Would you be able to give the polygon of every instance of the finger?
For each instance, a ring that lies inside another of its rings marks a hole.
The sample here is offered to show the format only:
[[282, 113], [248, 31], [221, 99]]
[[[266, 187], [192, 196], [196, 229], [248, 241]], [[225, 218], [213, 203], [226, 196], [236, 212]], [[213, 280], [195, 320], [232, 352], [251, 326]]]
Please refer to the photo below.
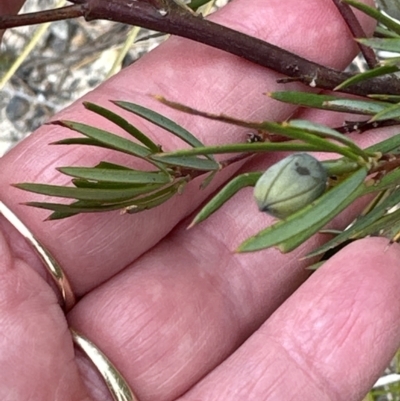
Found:
[[385, 368], [400, 345], [398, 295], [400, 280], [399, 260], [400, 249], [397, 244], [389, 247], [386, 239], [368, 238], [352, 244], [332, 258], [318, 271], [288, 300], [284, 303], [266, 323], [229, 358], [179, 400], [200, 399], [206, 401], [244, 399], [251, 401], [294, 399], [315, 400], [361, 400]]
[[[285, 255], [274, 249], [248, 254], [234, 254], [234, 250], [242, 240], [266, 226], [272, 219], [257, 211], [255, 203], [251, 201], [251, 191], [243, 191], [222, 208], [220, 212], [187, 232], [185, 221], [159, 244], [118, 275], [84, 297], [69, 315], [69, 323], [102, 347], [105, 352], [124, 374], [141, 400], [152, 399], [168, 400], [173, 399], [183, 393], [232, 353], [305, 280], [308, 274], [305, 268], [311, 261], [298, 259], [322, 241], [317, 235], [293, 253]], [[335, 228], [344, 228], [346, 221], [356, 213], [351, 211], [335, 221]]]
[[0, 344], [1, 348], [0, 357], [1, 375], [0, 400], [30, 400], [52, 401], [59, 399], [67, 401], [88, 400], [87, 392], [74, 361], [74, 351], [71, 338], [66, 322], [53, 291], [24, 261], [13, 258], [4, 237], [0, 234]]

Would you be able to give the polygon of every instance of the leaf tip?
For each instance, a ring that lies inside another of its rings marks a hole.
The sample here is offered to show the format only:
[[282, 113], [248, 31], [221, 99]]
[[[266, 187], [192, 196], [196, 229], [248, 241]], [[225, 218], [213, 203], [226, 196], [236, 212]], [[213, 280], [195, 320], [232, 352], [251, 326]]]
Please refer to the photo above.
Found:
[[197, 219], [195, 218], [186, 228], [186, 230], [189, 230], [194, 227], [197, 223]]

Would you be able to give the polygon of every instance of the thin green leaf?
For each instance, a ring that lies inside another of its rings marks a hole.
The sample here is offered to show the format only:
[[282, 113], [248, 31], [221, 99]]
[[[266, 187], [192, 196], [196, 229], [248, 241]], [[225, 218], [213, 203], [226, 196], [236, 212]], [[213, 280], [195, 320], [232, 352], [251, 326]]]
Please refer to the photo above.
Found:
[[333, 111], [372, 115], [377, 113], [389, 105], [385, 102], [375, 101], [356, 100], [335, 96], [325, 95], [302, 92], [290, 91], [284, 91], [282, 92], [274, 92], [267, 94], [272, 98], [281, 102], [293, 104], [304, 107], [314, 108]]
[[84, 124], [71, 121], [64, 120], [59, 123], [64, 126], [80, 133], [91, 139], [101, 143], [105, 145], [111, 149], [115, 150], [142, 158], [145, 158], [151, 154], [150, 150], [143, 146], [137, 144], [129, 140], [116, 135], [104, 130], [97, 128]]
[[86, 200], [79, 200], [67, 205], [47, 202], [28, 202], [26, 205], [53, 211], [47, 220], [51, 220], [60, 219], [82, 213], [106, 212], [116, 210], [122, 210], [129, 209], [128, 212], [133, 213], [135, 208], [135, 212], [155, 207], [164, 202], [180, 191], [181, 187], [185, 184], [186, 178], [182, 178], [168, 186], [165, 186], [160, 189], [156, 188], [153, 192], [150, 191], [128, 200], [118, 201], [114, 203], [103, 203], [102, 201]]
[[378, 34], [383, 37], [393, 38], [397, 38], [400, 37], [400, 35], [388, 29], [383, 26], [379, 26], [379, 25], [375, 27], [375, 33]]
[[306, 207], [284, 220], [282, 220], [253, 236], [240, 245], [237, 252], [249, 252], [264, 249], [273, 246], [277, 246], [283, 252], [288, 252], [292, 250], [305, 240], [313, 235], [345, 208], [354, 200], [356, 191], [362, 184], [367, 174], [366, 168], [361, 168], [346, 179]]
[[208, 202], [195, 217], [191, 223], [188, 227], [188, 229], [208, 218], [212, 214], [216, 211], [226, 202], [240, 190], [248, 186], [254, 186], [262, 174], [263, 173], [257, 172], [249, 173], [242, 174], [238, 176], [233, 179]]
[[354, 224], [344, 231], [339, 234], [323, 245], [306, 255], [307, 258], [322, 254], [335, 247], [349, 240], [364, 237], [375, 231], [376, 228], [370, 229], [371, 225], [375, 223], [379, 219], [391, 208], [400, 202], [400, 191], [395, 191], [381, 203], [370, 212], [364, 216], [358, 217]]
[[324, 102], [324, 106], [328, 110], [359, 114], [370, 115], [374, 115], [380, 112], [391, 104], [378, 101], [359, 100], [345, 99], [337, 99]]
[[103, 189], [81, 188], [31, 183], [20, 183], [13, 185], [20, 189], [40, 194], [57, 197], [106, 202], [115, 202], [130, 199], [142, 194], [148, 193], [155, 189], [159, 188], [161, 184], [148, 184], [141, 187], [122, 189]]
[[288, 141], [286, 142], [267, 142], [245, 143], [238, 143], [223, 145], [207, 146], [188, 149], [183, 149], [175, 151], [162, 153], [158, 154], [159, 160], [163, 160], [164, 157], [174, 156], [175, 157], [200, 155], [215, 154], [238, 153], [244, 153], [248, 152], [251, 153], [271, 151], [285, 151], [308, 152], [317, 151], [321, 149], [313, 145]]
[[376, 121], [381, 121], [391, 119], [399, 119], [400, 117], [400, 103], [398, 103], [390, 106], [373, 116], [370, 120], [371, 122]]
[[156, 207], [164, 203], [175, 195], [179, 192], [179, 185], [173, 185], [156, 192], [148, 197], [143, 197], [125, 208], [124, 211], [130, 214], [136, 213]]
[[375, 144], [366, 149], [370, 152], [380, 152], [383, 154], [391, 152], [394, 153], [398, 153], [400, 150], [400, 133], [389, 138]]
[[58, 121], [57, 124], [69, 128], [86, 136], [88, 138], [71, 138], [58, 141], [52, 144], [68, 144], [89, 145], [98, 146], [118, 151], [141, 158], [154, 165], [161, 170], [167, 172], [162, 163], [156, 163], [147, 157], [152, 153], [149, 149], [133, 142], [104, 130], [84, 124], [70, 121]]
[[377, 77], [388, 74], [398, 72], [399, 68], [393, 65], [385, 65], [363, 72], [351, 77], [343, 82], [333, 89], [337, 91], [358, 83]]
[[[367, 227], [383, 215], [383, 211], [385, 212], [397, 204], [400, 200], [398, 191], [396, 191], [378, 206], [365, 216], [360, 216], [352, 226], [306, 256], [309, 257], [321, 254], [341, 244], [349, 239], [360, 238], [370, 234], [366, 229]], [[360, 197], [370, 193], [394, 189], [397, 187], [400, 180], [400, 169], [389, 172], [380, 180], [374, 184], [368, 181], [359, 188], [358, 195]]]
[[342, 99], [336, 96], [317, 94], [298, 91], [277, 91], [275, 92], [265, 93], [271, 98], [282, 102], [310, 108], [327, 109], [324, 105], [325, 102], [335, 100]]
[[119, 170], [128, 171], [132, 170], [132, 169], [126, 166], [114, 163], [103, 161], [101, 161], [94, 167], [104, 169]]
[[295, 119], [294, 120], [290, 120], [287, 124], [292, 127], [297, 128], [316, 135], [321, 137], [333, 139], [344, 145], [349, 147], [355, 153], [368, 160], [368, 154], [354, 143], [351, 139], [337, 131], [324, 125], [305, 120]]
[[400, 95], [395, 95], [377, 94], [372, 94], [368, 95], [369, 98], [374, 99], [390, 102], [396, 103], [400, 102]]
[[212, 181], [216, 176], [218, 172], [219, 171], [211, 171], [213, 172], [209, 173], [200, 185], [200, 189], [204, 190]]
[[172, 181], [172, 177], [167, 175], [163, 172], [131, 170], [121, 170], [104, 168], [94, 167], [93, 168], [87, 167], [61, 167], [56, 169], [63, 173], [73, 177], [103, 182], [137, 184], [165, 184]]
[[114, 150], [114, 148], [104, 144], [102, 142], [89, 138], [67, 138], [54, 142], [52, 142], [51, 145], [77, 145], [82, 146], [80, 145], [95, 146]]
[[123, 129], [132, 136], [139, 141], [153, 152], [160, 152], [161, 148], [148, 137], [134, 126], [126, 120], [117, 114], [112, 111], [90, 102], [83, 102], [84, 107], [89, 110], [93, 112], [104, 117], [115, 124]]
[[391, 30], [400, 35], [400, 24], [392, 18], [386, 16], [376, 9], [376, 8], [368, 6], [365, 4], [355, 0], [342, 0], [343, 2], [348, 4], [362, 11], [366, 14], [370, 16], [384, 25]]
[[[114, 101], [113, 103], [122, 108], [135, 114], [170, 132], [188, 144], [194, 147], [204, 146], [202, 142], [198, 140], [195, 136], [185, 129], [173, 121], [149, 109], [139, 105], [133, 103], [121, 101]], [[209, 160], [213, 160], [217, 166], [217, 162], [210, 155]]]
[[103, 206], [99, 205], [95, 205], [91, 207], [80, 207], [77, 202], [69, 204], [64, 204], [45, 202], [26, 202], [25, 205], [47, 210], [57, 212], [55, 219], [51, 214], [46, 220], [60, 219], [66, 217], [67, 217], [82, 213], [93, 213], [98, 212], [109, 211], [123, 208], [121, 206], [111, 205]]
[[357, 39], [357, 41], [369, 47], [373, 48], [377, 50], [389, 51], [390, 52], [399, 53], [400, 51], [400, 38], [367, 38], [369, 39], [359, 38], [361, 39]]
[[131, 184], [114, 182], [97, 182], [91, 181], [84, 179], [79, 178], [75, 178], [71, 180], [74, 186], [81, 188], [105, 189], [121, 189], [134, 188], [143, 187], [144, 184], [132, 183]]
[[217, 163], [209, 159], [205, 159], [193, 156], [182, 156], [178, 157], [165, 155], [165, 157], [164, 154], [152, 155], [150, 159], [161, 162], [167, 165], [173, 166], [177, 166], [186, 168], [191, 169], [203, 171], [217, 171], [222, 167]]

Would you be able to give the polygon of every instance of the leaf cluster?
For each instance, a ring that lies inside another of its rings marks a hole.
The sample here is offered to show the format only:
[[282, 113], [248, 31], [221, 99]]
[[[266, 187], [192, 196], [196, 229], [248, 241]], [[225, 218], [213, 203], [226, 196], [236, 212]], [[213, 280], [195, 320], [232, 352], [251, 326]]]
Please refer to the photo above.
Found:
[[[148, 136], [116, 113], [93, 103], [84, 103], [87, 109], [104, 117], [126, 131], [130, 135], [128, 139], [98, 128], [71, 121], [58, 121], [60, 125], [80, 133], [82, 137], [68, 138], [57, 143], [64, 145], [98, 146], [145, 160], [150, 168], [146, 170], [138, 170], [104, 161], [93, 167], [68, 166], [59, 168], [60, 172], [72, 177], [70, 187], [31, 183], [15, 184], [18, 188], [53, 197], [75, 199], [72, 203], [31, 202], [27, 204], [52, 211], [49, 219], [60, 219], [81, 213], [102, 212], [119, 209], [129, 213], [135, 213], [158, 206], [183, 191], [186, 183], [198, 176], [204, 176], [202, 188], [208, 185], [219, 171], [238, 160], [264, 152], [282, 151], [331, 153], [336, 156], [323, 164], [330, 178], [327, 191], [315, 201], [287, 218], [279, 221], [250, 238], [238, 247], [238, 252], [249, 252], [275, 246], [285, 253], [293, 250], [324, 227], [354, 201], [368, 194], [374, 194], [374, 199], [352, 225], [308, 256], [319, 255], [347, 241], [371, 235], [383, 235], [397, 241], [400, 212], [394, 209], [400, 200], [400, 135], [396, 135], [369, 148], [363, 150], [346, 136], [346, 132], [361, 131], [387, 125], [398, 125], [400, 116], [400, 96], [372, 93], [356, 99], [339, 94], [344, 90], [372, 79], [393, 76], [398, 70], [399, 57], [392, 57], [373, 68], [344, 80], [336, 89], [338, 93], [330, 95], [315, 93], [282, 91], [266, 94], [273, 99], [301, 107], [315, 108], [335, 112], [345, 112], [366, 116], [362, 122], [349, 122], [338, 128], [327, 127], [311, 121], [291, 120], [278, 123], [269, 121], [254, 122], [238, 120], [232, 117], [207, 113], [158, 97], [161, 102], [184, 112], [248, 128], [254, 132], [256, 141], [210, 146], [201, 143], [196, 136], [168, 118], [137, 104], [121, 101], [112, 102], [119, 107], [149, 121], [185, 142], [190, 147], [167, 153]], [[376, 33], [379, 37], [358, 40], [364, 45], [374, 49], [400, 53], [400, 25], [376, 10], [353, 0], [344, 1], [375, 18], [379, 23]], [[254, 186], [263, 172], [251, 172], [235, 177], [211, 200], [205, 205], [194, 219], [190, 226], [203, 222], [244, 187]], [[228, 155], [218, 161], [214, 158], [218, 154]]]

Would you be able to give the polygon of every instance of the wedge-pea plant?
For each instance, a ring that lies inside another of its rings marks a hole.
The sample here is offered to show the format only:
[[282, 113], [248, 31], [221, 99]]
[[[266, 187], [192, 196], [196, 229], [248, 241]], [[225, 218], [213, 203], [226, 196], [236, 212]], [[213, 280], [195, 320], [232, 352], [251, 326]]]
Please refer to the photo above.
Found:
[[[282, 91], [265, 94], [278, 101], [304, 107], [351, 113], [366, 116], [363, 121], [347, 122], [340, 128], [327, 127], [315, 122], [295, 119], [282, 122], [263, 121], [259, 122], [243, 121], [224, 115], [215, 115], [172, 102], [159, 96], [159, 101], [183, 112], [246, 127], [254, 133], [251, 139], [242, 143], [208, 146], [199, 141], [194, 134], [162, 115], [140, 105], [118, 100], [112, 102], [122, 109], [149, 121], [184, 141], [190, 147], [167, 153], [148, 136], [116, 113], [93, 103], [83, 103], [87, 109], [109, 120], [130, 134], [129, 140], [111, 132], [73, 121], [60, 121], [56, 123], [83, 135], [59, 141], [59, 145], [97, 146], [145, 160], [148, 164], [148, 170], [137, 170], [129, 167], [104, 161], [93, 167], [68, 166], [59, 168], [60, 172], [71, 177], [71, 186], [60, 186], [32, 183], [20, 183], [15, 185], [21, 189], [54, 197], [73, 199], [71, 203], [28, 202], [28, 205], [51, 211], [49, 219], [62, 219], [82, 213], [106, 212], [118, 209], [130, 214], [156, 207], [184, 191], [185, 184], [199, 176], [204, 177], [201, 187], [206, 187], [220, 171], [235, 161], [265, 152], [290, 151], [297, 153], [318, 152], [333, 153], [332, 159], [318, 164], [318, 177], [323, 177], [316, 192], [311, 182], [311, 198], [304, 188], [291, 181], [290, 175], [281, 173], [279, 164], [265, 179], [264, 172], [250, 172], [234, 177], [202, 208], [190, 225], [200, 224], [244, 187], [256, 186], [259, 208], [282, 218], [238, 246], [238, 252], [249, 252], [276, 246], [283, 252], [291, 251], [322, 229], [336, 216], [357, 199], [368, 194], [374, 194], [373, 201], [345, 231], [333, 233], [331, 240], [308, 255], [319, 255], [350, 240], [372, 235], [383, 235], [396, 242], [400, 228], [400, 211], [395, 208], [400, 202], [400, 134], [363, 150], [347, 137], [346, 133], [354, 131], [362, 132], [382, 126], [399, 124], [400, 114], [400, 95], [369, 92], [354, 100], [343, 95], [343, 91], [350, 92], [353, 87], [381, 77], [389, 82], [397, 79], [393, 74], [399, 71], [399, 57], [392, 57], [378, 63], [370, 56], [373, 49], [400, 53], [400, 24], [379, 11], [352, 0], [344, 1], [368, 14], [379, 22], [374, 38], [359, 40], [369, 61], [367, 71], [347, 77], [336, 88], [337, 94], [328, 95], [315, 93]], [[294, 167], [297, 173], [312, 178], [314, 172], [301, 164]], [[284, 193], [284, 189], [293, 188], [276, 201], [270, 197]], [[216, 154], [229, 155], [217, 161]], [[306, 81], [305, 76], [297, 80]]]

